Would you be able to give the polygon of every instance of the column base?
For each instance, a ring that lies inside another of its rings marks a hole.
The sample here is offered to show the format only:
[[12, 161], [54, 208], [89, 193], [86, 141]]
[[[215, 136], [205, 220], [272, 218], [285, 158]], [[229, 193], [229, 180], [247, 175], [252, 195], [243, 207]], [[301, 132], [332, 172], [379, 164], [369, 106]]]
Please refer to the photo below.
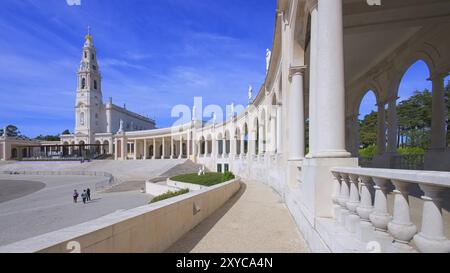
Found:
[[345, 150], [324, 150], [326, 151], [321, 151], [314, 154], [313, 157], [314, 158], [350, 158], [351, 156], [351, 154]]
[[414, 238], [414, 242], [419, 250], [424, 253], [450, 253], [450, 240], [448, 240], [444, 237], [438, 238], [430, 238], [422, 233], [418, 233]]

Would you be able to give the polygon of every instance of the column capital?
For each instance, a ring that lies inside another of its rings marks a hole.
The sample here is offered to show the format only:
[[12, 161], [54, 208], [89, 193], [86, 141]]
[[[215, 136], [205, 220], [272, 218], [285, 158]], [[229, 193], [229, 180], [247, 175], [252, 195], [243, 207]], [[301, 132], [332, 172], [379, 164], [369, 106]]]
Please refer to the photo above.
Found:
[[294, 75], [301, 75], [303, 76], [306, 70], [307, 66], [290, 66], [289, 71], [289, 76], [290, 80]]
[[318, 8], [318, 0], [309, 0], [311, 1], [307, 1], [305, 5], [305, 10], [307, 13], [311, 13], [313, 10]]
[[431, 73], [430, 77], [426, 80], [430, 81], [439, 80], [444, 80], [450, 73], [448, 72], [434, 71], [436, 72]]

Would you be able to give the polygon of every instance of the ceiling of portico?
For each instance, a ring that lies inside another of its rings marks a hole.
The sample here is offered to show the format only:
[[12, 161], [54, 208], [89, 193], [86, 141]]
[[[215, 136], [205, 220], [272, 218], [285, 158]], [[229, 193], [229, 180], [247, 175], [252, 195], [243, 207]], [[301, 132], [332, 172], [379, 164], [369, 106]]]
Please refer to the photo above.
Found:
[[446, 0], [381, 0], [382, 5], [378, 7], [368, 5], [366, 0], [344, 0], [344, 45], [346, 82], [351, 83], [363, 75], [378, 63], [388, 56], [396, 49], [416, 34], [423, 28], [441, 22], [450, 22], [450, 1]]

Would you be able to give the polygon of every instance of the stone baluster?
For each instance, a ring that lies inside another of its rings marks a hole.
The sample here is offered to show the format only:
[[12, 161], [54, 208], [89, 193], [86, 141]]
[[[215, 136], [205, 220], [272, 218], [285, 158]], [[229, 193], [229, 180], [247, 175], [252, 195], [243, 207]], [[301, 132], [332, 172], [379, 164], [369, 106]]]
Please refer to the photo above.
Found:
[[370, 189], [373, 185], [373, 182], [371, 177], [365, 176], [361, 176], [361, 200], [360, 204], [357, 208], [357, 212], [359, 216], [360, 216], [362, 221], [368, 222], [370, 221], [369, 217], [372, 212], [373, 212], [374, 208], [372, 204], [372, 196], [370, 190]]
[[350, 191], [350, 182], [349, 175], [344, 173], [340, 173], [341, 179], [341, 183], [340, 194], [338, 200], [338, 202], [341, 207], [338, 221], [341, 225], [345, 226], [345, 220], [346, 218], [349, 214], [348, 208], [347, 208], [346, 204], [349, 199]]
[[391, 180], [395, 187], [394, 193], [395, 193], [394, 207], [393, 218], [388, 224], [388, 229], [394, 238], [393, 247], [394, 251], [408, 251], [413, 249], [409, 245], [409, 243], [417, 232], [417, 228], [411, 221], [410, 216], [409, 193], [410, 188], [411, 184], [403, 181], [395, 180]]
[[372, 223], [375, 227], [376, 230], [382, 232], [386, 233], [388, 228], [388, 224], [392, 218], [388, 212], [387, 205], [387, 197], [390, 183], [389, 180], [381, 178], [375, 178], [374, 176], [373, 180], [375, 184], [374, 189], [375, 187], [375, 192], [374, 211], [370, 214], [369, 218]]
[[358, 186], [359, 184], [359, 176], [354, 174], [349, 174], [350, 180], [350, 195], [349, 199], [346, 203], [346, 205], [350, 213], [346, 222], [346, 226], [345, 226], [348, 231], [352, 233], [356, 232], [356, 228], [359, 222], [359, 217], [357, 214], [357, 208], [360, 204], [360, 199]]
[[361, 201], [359, 205], [356, 210], [360, 218], [359, 226], [358, 224], [357, 229], [357, 235], [360, 240], [369, 242], [370, 241], [374, 241], [374, 228], [369, 219], [370, 215], [374, 209], [372, 199], [371, 189], [373, 186], [373, 181], [371, 177], [367, 176], [360, 176], [361, 194]]
[[442, 213], [442, 203], [445, 190], [441, 187], [429, 185], [419, 185], [425, 194], [422, 198], [423, 202], [422, 225], [421, 232], [414, 237], [414, 242], [419, 250], [420, 251], [426, 253], [450, 253], [450, 241], [445, 237], [444, 230], [444, 223]]
[[334, 206], [334, 213], [335, 221], [337, 222], [340, 217], [340, 208], [339, 201], [340, 191], [342, 183], [342, 179], [340, 173], [336, 172], [332, 172], [333, 175], [335, 179], [333, 181], [333, 194], [332, 199]]

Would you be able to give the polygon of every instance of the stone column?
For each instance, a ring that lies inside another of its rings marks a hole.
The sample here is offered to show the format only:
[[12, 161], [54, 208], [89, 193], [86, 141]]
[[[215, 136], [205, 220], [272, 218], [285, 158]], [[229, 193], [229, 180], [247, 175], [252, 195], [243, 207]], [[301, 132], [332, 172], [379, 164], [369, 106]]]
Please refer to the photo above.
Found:
[[165, 159], [166, 154], [165, 145], [165, 139], [163, 136], [162, 141], [162, 159]]
[[[111, 139], [112, 140], [108, 141], [109, 149], [108, 147], [109, 151], [109, 154], [112, 154], [113, 152], [113, 146], [114, 148], [113, 141], [115, 140]], [[72, 154], [72, 151], [73, 147], [71, 147], [70, 154]]]
[[187, 134], [187, 138], [186, 136], [187, 141], [186, 145], [187, 153], [187, 158], [190, 158], [190, 148], [191, 150], [190, 141], [191, 141], [190, 138], [190, 133], [188, 130]]
[[222, 139], [222, 157], [226, 157], [224, 156], [227, 155], [226, 145], [227, 141], [225, 134], [224, 133], [224, 137]]
[[137, 144], [138, 146], [137, 140], [134, 140], [134, 151], [133, 149], [134, 154], [133, 159], [136, 160], [137, 160], [137, 151], [138, 149]]
[[389, 101], [388, 112], [388, 143], [387, 152], [389, 153], [393, 153], [393, 154], [397, 153], [397, 134], [398, 132], [397, 119], [396, 104], [397, 96]]
[[438, 150], [442, 151], [446, 149], [447, 145], [446, 134], [446, 119], [445, 94], [444, 79], [447, 74], [437, 73], [439, 74], [432, 75], [431, 79], [432, 81], [432, 111], [431, 146], [431, 150]]
[[315, 120], [316, 126], [312, 128], [318, 133], [312, 138], [317, 140], [317, 151], [313, 154], [317, 157], [330, 157], [334, 158], [351, 157], [345, 148], [345, 93], [344, 70], [343, 26], [343, 21], [342, 0], [321, 0], [317, 2], [319, 14], [318, 19], [318, 30], [317, 79], [316, 102], [313, 108], [316, 112]]
[[276, 121], [277, 125], [276, 132], [276, 153], [281, 154], [282, 152], [282, 122], [283, 124], [282, 115], [282, 109], [281, 105], [277, 105], [276, 114]]
[[152, 159], [156, 159], [156, 149], [157, 151], [156, 144], [156, 138], [153, 138], [153, 152]]
[[385, 153], [386, 151], [386, 130], [385, 109], [385, 103], [381, 102], [378, 105], [378, 117], [377, 140], [378, 152], [380, 155]]
[[170, 152], [170, 159], [174, 159], [175, 154], [174, 147], [174, 139], [172, 135], [171, 137]]
[[147, 149], [148, 151], [147, 146], [147, 139], [144, 139], [144, 146], [143, 150], [144, 148], [143, 159], [146, 160], [147, 158]]
[[270, 117], [270, 151], [272, 154], [276, 154], [277, 148], [277, 132], [276, 113], [272, 113]]
[[304, 105], [303, 78], [306, 66], [302, 66], [298, 67], [291, 67], [290, 72], [291, 83], [292, 83], [290, 92], [289, 101], [289, 106], [288, 110], [289, 116], [288, 121], [289, 119], [289, 160], [294, 161], [301, 160], [305, 155], [305, 145], [304, 138], [305, 140]]
[[265, 152], [264, 144], [265, 138], [264, 130], [264, 126], [261, 122], [259, 125], [259, 141], [258, 145], [259, 149], [258, 148], [259, 154], [264, 154]]
[[310, 63], [309, 67], [310, 71], [309, 92], [309, 152], [308, 157], [312, 157], [316, 151], [317, 134], [316, 131], [316, 122], [317, 112], [316, 114], [317, 107], [316, 103], [317, 93], [317, 72], [318, 62], [317, 64], [318, 56], [318, 12], [317, 1], [315, 1], [310, 8], [311, 26], [310, 49]]
[[182, 135], [180, 135], [180, 139], [179, 154], [179, 159], [182, 159], [183, 157], [183, 139]]
[[240, 147], [241, 151], [240, 155], [241, 159], [245, 154], [245, 145], [244, 147], [245, 143], [245, 134], [242, 134], [241, 137]]
[[251, 133], [251, 137], [249, 143], [250, 148], [249, 151], [251, 156], [256, 155], [257, 139], [257, 128], [255, 128]]

